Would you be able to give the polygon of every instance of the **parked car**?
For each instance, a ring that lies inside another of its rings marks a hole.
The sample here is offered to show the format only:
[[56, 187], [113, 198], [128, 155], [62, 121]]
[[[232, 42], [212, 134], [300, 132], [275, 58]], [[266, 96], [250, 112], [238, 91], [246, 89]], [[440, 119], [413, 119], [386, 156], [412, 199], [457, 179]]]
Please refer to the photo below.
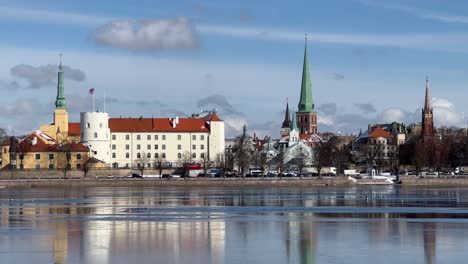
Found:
[[142, 176], [140, 174], [134, 173], [131, 175], [131, 178], [142, 178]]
[[160, 178], [165, 179], [169, 179], [173, 177], [169, 174], [162, 174], [162, 177]]

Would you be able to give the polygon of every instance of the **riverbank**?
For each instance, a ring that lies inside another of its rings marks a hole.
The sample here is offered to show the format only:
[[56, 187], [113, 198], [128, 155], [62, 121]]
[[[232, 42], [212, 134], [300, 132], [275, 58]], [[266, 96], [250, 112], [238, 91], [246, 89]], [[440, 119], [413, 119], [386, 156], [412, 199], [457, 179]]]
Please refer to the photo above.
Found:
[[[106, 178], [97, 178], [47, 179], [30, 179], [0, 180], [0, 188], [23, 188], [46, 187], [66, 188], [75, 187], [304, 187], [321, 186], [325, 187], [340, 186], [367, 185], [376, 185], [389, 184], [383, 180], [366, 179], [353, 181], [349, 180], [348, 177], [340, 176], [341, 177], [315, 178], [306, 178], [302, 179], [296, 178], [285, 178], [281, 179], [275, 178], [248, 178], [244, 179], [240, 178], [204, 178], [172, 179], [168, 180], [160, 179]], [[402, 186], [468, 186], [468, 179], [424, 179], [412, 177], [404, 177], [402, 180]]]

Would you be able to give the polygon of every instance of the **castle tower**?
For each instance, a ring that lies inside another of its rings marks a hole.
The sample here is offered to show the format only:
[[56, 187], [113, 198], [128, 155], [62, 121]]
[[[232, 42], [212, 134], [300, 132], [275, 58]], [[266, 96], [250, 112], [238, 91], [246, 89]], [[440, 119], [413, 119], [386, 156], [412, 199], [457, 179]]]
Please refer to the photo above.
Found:
[[433, 122], [433, 110], [431, 107], [430, 101], [431, 99], [429, 95], [429, 85], [428, 78], [426, 78], [426, 82], [425, 101], [424, 107], [422, 110], [422, 123], [421, 121], [422, 129], [421, 136], [425, 142], [428, 140], [432, 139], [434, 137], [435, 133]]
[[287, 103], [285, 113], [285, 118], [282, 124], [282, 126], [280, 130], [280, 133], [282, 137], [286, 136], [289, 134], [291, 125], [292, 124], [291, 122], [289, 108], [288, 101]]
[[111, 151], [117, 152], [117, 150], [111, 150], [110, 130], [108, 125], [109, 121], [108, 113], [102, 112], [82, 112], [80, 115], [80, 122], [81, 142], [89, 146], [94, 157], [106, 163], [111, 163]]
[[69, 118], [68, 113], [66, 107], [66, 100], [64, 94], [64, 82], [63, 73], [64, 75], [62, 63], [60, 60], [58, 75], [57, 90], [57, 94], [55, 104], [55, 108], [53, 116], [54, 122], [49, 125], [40, 126], [40, 130], [49, 136], [52, 137], [59, 142], [66, 140], [68, 136], [69, 126], [69, 122], [68, 124]]
[[300, 99], [298, 106], [298, 110], [296, 113], [297, 121], [297, 125], [299, 129], [301, 134], [317, 134], [317, 114], [314, 110], [314, 106], [312, 94], [312, 90], [309, 69], [308, 61], [307, 44], [307, 35], [305, 41], [305, 46], [303, 67], [301, 88]]
[[224, 139], [225, 128], [224, 121], [219, 118], [216, 111], [213, 111], [209, 117], [207, 121], [210, 129], [209, 139], [209, 146], [207, 155], [210, 161], [215, 161], [217, 154], [224, 154], [225, 148], [225, 137]]

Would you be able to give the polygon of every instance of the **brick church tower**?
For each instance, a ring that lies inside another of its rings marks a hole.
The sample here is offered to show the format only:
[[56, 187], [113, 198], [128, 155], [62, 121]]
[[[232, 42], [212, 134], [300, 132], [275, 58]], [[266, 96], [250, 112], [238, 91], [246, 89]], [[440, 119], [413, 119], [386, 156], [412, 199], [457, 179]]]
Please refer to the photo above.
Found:
[[434, 138], [435, 134], [435, 131], [433, 123], [433, 110], [430, 103], [431, 98], [429, 96], [429, 89], [428, 80], [426, 77], [426, 81], [425, 102], [424, 107], [422, 110], [422, 120], [421, 125], [422, 127], [421, 136], [424, 142], [426, 142]]
[[297, 125], [299, 129], [301, 134], [317, 134], [317, 114], [314, 110], [314, 106], [312, 94], [312, 90], [309, 69], [308, 61], [307, 44], [307, 37], [306, 35], [305, 44], [304, 59], [303, 66], [302, 79], [300, 99], [298, 106], [298, 110], [296, 114]]

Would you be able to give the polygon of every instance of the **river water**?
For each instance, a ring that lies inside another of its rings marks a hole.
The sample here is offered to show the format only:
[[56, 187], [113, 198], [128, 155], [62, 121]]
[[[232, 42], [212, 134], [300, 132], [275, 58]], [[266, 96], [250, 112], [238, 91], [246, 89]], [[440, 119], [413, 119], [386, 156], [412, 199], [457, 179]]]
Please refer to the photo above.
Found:
[[188, 263], [192, 264], [219, 263], [380, 263], [467, 263], [468, 233], [468, 188], [442, 188], [383, 186], [360, 186], [354, 187], [274, 188], [244, 188], [77, 188], [67, 189], [45, 188], [19, 189], [0, 189], [0, 263]]

